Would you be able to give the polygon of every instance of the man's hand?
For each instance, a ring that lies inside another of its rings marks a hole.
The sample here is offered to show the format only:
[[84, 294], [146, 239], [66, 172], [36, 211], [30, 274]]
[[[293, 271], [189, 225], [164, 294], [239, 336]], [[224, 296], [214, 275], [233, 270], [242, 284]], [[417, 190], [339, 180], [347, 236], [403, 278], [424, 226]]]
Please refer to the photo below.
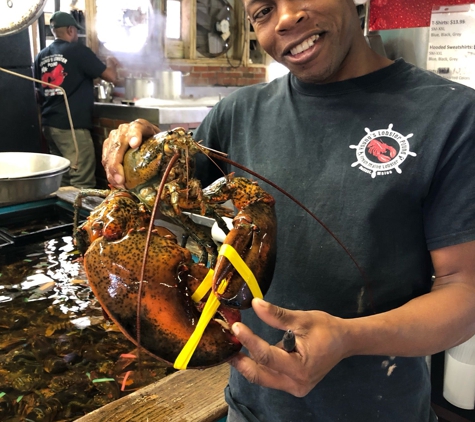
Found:
[[117, 68], [120, 64], [120, 63], [115, 57], [111, 56], [106, 58], [106, 63], [109, 68], [109, 66], [112, 67]]
[[229, 362], [251, 382], [264, 386], [285, 391], [302, 398], [343, 358], [356, 355], [369, 355], [411, 357], [431, 355], [463, 343], [475, 335], [475, 240], [430, 251], [436, 279], [430, 292], [415, 298], [403, 305], [389, 311], [358, 318], [341, 319], [320, 311], [290, 311], [253, 298], [253, 308], [259, 318], [270, 326], [283, 330], [291, 329], [297, 338], [295, 352], [284, 352], [281, 342], [273, 347], [256, 335], [242, 323], [235, 323], [232, 327], [234, 334], [250, 352], [250, 357], [240, 354]]
[[107, 178], [110, 184], [116, 187], [123, 188], [125, 183], [124, 172], [122, 164], [125, 153], [129, 147], [136, 148], [140, 146], [143, 138], [147, 138], [156, 134], [161, 130], [158, 127], [143, 119], [138, 119], [128, 124], [122, 124], [115, 130], [111, 131], [108, 138], [104, 141], [102, 153], [102, 164], [106, 172]]
[[232, 327], [233, 332], [243, 345], [248, 349], [250, 356], [240, 354], [231, 360], [230, 364], [235, 368], [249, 381], [263, 386], [285, 391], [297, 397], [302, 397], [309, 393], [316, 384], [339, 362], [346, 357], [344, 343], [345, 321], [320, 311], [293, 311], [281, 308], [259, 299], [253, 299], [252, 306], [259, 318], [272, 327], [284, 330], [292, 329], [296, 337], [296, 346], [294, 352], [286, 352], [282, 347], [282, 341], [275, 346], [270, 345], [251, 331], [248, 327], [241, 323], [235, 323]]

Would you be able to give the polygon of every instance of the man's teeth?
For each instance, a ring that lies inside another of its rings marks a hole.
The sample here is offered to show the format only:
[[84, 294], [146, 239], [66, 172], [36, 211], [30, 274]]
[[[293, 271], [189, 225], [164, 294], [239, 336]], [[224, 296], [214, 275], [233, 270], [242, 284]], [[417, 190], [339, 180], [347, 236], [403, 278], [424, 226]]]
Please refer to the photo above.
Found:
[[290, 50], [291, 54], [291, 55], [295, 55], [304, 51], [311, 47], [319, 37], [319, 35], [313, 35], [303, 42]]

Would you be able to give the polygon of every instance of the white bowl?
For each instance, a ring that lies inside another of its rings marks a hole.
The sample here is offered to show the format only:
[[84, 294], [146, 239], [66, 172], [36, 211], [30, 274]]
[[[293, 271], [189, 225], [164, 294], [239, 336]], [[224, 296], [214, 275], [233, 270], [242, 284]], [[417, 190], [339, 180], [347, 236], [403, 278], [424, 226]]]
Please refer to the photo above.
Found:
[[70, 162], [65, 158], [53, 155], [34, 153], [6, 152], [0, 154], [0, 206], [28, 202], [43, 199], [48, 197], [59, 189], [63, 174], [69, 170]]
[[23, 152], [0, 152], [0, 179], [24, 178], [35, 177], [63, 171], [63, 170], [68, 169], [70, 165], [70, 161], [65, 158], [56, 155], [35, 153]]

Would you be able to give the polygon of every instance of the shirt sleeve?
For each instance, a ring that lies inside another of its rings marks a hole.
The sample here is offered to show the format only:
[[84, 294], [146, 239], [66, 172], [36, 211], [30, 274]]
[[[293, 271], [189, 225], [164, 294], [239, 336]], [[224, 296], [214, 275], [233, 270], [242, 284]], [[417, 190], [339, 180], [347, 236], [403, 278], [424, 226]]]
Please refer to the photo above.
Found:
[[440, 157], [428, 196], [424, 202], [424, 224], [428, 248], [430, 250], [475, 240], [475, 110], [475, 106], [471, 105], [466, 110], [453, 125], [452, 135], [448, 140]]
[[80, 64], [85, 75], [93, 79], [100, 77], [102, 73], [106, 70], [107, 66], [101, 61], [91, 49], [81, 44], [77, 43], [75, 54], [76, 53], [78, 57], [78, 62]]

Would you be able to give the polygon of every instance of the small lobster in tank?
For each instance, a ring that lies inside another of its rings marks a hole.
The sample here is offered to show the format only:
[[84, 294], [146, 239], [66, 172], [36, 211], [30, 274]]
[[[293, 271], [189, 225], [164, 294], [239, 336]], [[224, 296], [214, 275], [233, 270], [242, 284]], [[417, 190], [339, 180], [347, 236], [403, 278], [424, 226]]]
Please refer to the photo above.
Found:
[[[97, 190], [82, 190], [74, 203], [78, 210], [84, 196], [95, 195], [104, 198], [81, 226], [75, 228], [74, 236], [77, 248], [83, 254], [86, 273], [92, 290], [105, 311], [129, 339], [149, 353], [179, 369], [206, 367], [222, 363], [239, 351], [241, 345], [230, 331], [230, 325], [241, 318], [239, 309], [249, 308], [253, 296], [265, 294], [271, 283], [275, 266], [277, 225], [274, 207], [274, 198], [253, 181], [229, 174], [202, 189], [200, 181], [193, 177], [196, 154], [209, 154], [209, 151], [194, 141], [190, 133], [180, 127], [158, 134], [144, 141], [139, 148], [127, 150], [124, 159], [125, 189]], [[190, 213], [212, 217], [227, 235], [220, 249], [207, 232], [190, 218]], [[181, 244], [169, 230], [154, 224], [157, 211], [184, 229], [186, 236]], [[223, 218], [233, 211], [222, 205], [230, 199], [238, 211], [233, 220], [233, 228], [229, 230]], [[188, 236], [198, 244], [199, 256], [196, 263], [186, 245]]]

